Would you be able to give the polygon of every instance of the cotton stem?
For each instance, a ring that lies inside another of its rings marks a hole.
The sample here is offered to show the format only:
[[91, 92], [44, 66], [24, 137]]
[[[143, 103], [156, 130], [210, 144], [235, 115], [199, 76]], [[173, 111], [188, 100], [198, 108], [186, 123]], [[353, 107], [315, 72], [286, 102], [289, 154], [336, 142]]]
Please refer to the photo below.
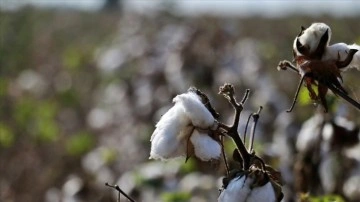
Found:
[[118, 191], [119, 193], [118, 202], [120, 202], [120, 193], [126, 197], [130, 202], [134, 202], [136, 201], [129, 196], [123, 191], [122, 191], [118, 185], [111, 185], [107, 183], [105, 183], [105, 185], [114, 189]]
[[229, 127], [224, 124], [218, 125], [221, 127], [226, 130], [226, 134], [232, 138], [236, 145], [239, 150], [241, 156], [243, 160], [243, 167], [246, 171], [249, 167], [250, 161], [251, 156], [246, 149], [246, 148], [238, 132], [238, 127], [240, 116], [241, 113], [243, 109], [243, 105], [244, 105], [249, 96], [250, 91], [251, 90], [247, 89], [241, 102], [239, 104], [236, 100], [235, 95], [235, 90], [233, 85], [229, 84], [225, 84], [224, 86], [220, 87], [220, 91], [219, 94], [222, 94], [229, 102], [233, 107], [235, 110], [235, 115], [233, 123], [233, 125]]

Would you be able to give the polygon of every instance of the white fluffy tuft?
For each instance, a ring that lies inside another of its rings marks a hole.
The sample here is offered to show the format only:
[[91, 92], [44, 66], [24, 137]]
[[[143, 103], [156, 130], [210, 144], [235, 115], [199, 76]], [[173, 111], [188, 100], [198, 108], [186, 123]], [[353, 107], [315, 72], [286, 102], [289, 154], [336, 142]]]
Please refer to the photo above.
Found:
[[[296, 49], [296, 40], [299, 39], [300, 43], [305, 46], [309, 48], [311, 52], [315, 51], [318, 45], [323, 34], [328, 30], [329, 38], [327, 42], [325, 52], [321, 60], [324, 61], [330, 60], [335, 61], [341, 60], [341, 61], [345, 60], [350, 50], [351, 49], [355, 49], [359, 50], [359, 51], [355, 53], [351, 62], [348, 66], [341, 69], [342, 71], [346, 71], [350, 68], [355, 68], [360, 70], [360, 51], [360, 46], [356, 44], [350, 45], [343, 43], [337, 43], [329, 46], [329, 44], [331, 37], [331, 28], [324, 23], [314, 23], [305, 30], [301, 36], [295, 38], [293, 45], [293, 49], [297, 55], [303, 55]], [[337, 56], [340, 55], [340, 58]]]
[[331, 38], [331, 30], [329, 26], [324, 23], [313, 23], [311, 26], [304, 30], [303, 34], [299, 37], [296, 37], [293, 44], [293, 50], [295, 50], [297, 55], [301, 55], [298, 51], [296, 47], [296, 40], [299, 39], [299, 42], [303, 45], [308, 47], [310, 52], [311, 52], [315, 51], [318, 45], [321, 38], [326, 31], [327, 29], [328, 31], [329, 37], [327, 43], [327, 47], [329, 44], [329, 42]]
[[356, 44], [350, 45], [343, 43], [337, 43], [330, 46], [328, 46], [323, 57], [322, 58], [323, 61], [328, 60], [338, 60], [338, 53], [340, 56], [340, 61], [341, 61], [345, 60], [349, 53], [350, 49], [355, 49], [359, 50], [359, 51], [355, 53], [351, 62], [348, 66], [342, 69], [344, 71], [348, 70], [350, 68], [355, 68], [359, 70], [360, 70], [360, 46]]
[[314, 147], [319, 137], [322, 121], [323, 123], [324, 117], [320, 114], [315, 114], [315, 115], [303, 123], [302, 127], [298, 135], [296, 143], [296, 147], [299, 152], [304, 152], [309, 150], [313, 147]]
[[251, 192], [246, 201], [249, 202], [275, 202], [277, 201], [274, 189], [271, 183], [272, 182], [269, 182], [263, 186], [253, 188]]
[[218, 202], [246, 202], [247, 198], [251, 191], [250, 187], [251, 183], [252, 185], [253, 179], [250, 178], [245, 176], [235, 178], [231, 180], [226, 189], [223, 190], [220, 195], [218, 199]]
[[215, 120], [211, 113], [209, 111], [200, 100], [200, 98], [196, 93], [192, 92], [190, 92], [183, 94], [179, 95], [174, 98], [174, 102], [182, 104], [186, 113], [194, 126], [204, 129], [208, 129], [209, 128], [214, 124], [215, 124]]
[[167, 159], [185, 156], [185, 149], [184, 145], [185, 137], [191, 134], [192, 128], [193, 127], [189, 127], [190, 119], [186, 115], [182, 106], [176, 103], [172, 108], [167, 111], [161, 118], [159, 122], [157, 123], [156, 128], [151, 137], [151, 147], [150, 158], [155, 159]]
[[221, 145], [206, 134], [205, 133], [201, 133], [197, 130], [195, 129], [190, 138], [190, 140], [192, 143], [194, 147], [195, 155], [203, 161], [208, 161], [214, 159], [219, 159], [221, 155]]

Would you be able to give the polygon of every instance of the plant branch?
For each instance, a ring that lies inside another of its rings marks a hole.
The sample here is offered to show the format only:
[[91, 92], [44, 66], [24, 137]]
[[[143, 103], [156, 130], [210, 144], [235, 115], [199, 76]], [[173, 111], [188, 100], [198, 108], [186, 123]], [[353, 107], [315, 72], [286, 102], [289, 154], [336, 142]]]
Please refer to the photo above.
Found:
[[[326, 86], [332, 91], [336, 94], [338, 95], [348, 102], [354, 107], [359, 110], [360, 110], [360, 103], [359, 103], [346, 94], [344, 93], [335, 86], [330, 84], [330, 85], [321, 80], [317, 79], [310, 75], [307, 76], [315, 79], [320, 83]], [[289, 68], [293, 71], [297, 73], [299, 73], [299, 70], [293, 65], [292, 65], [290, 61], [285, 60], [280, 62], [277, 69], [280, 70], [286, 70]]]
[[260, 113], [263, 107], [261, 106], [260, 106], [257, 112], [252, 115], [254, 122], [251, 130], [250, 141], [250, 145], [248, 150], [251, 154], [253, 149], [253, 144], [255, 136], [256, 127], [258, 122], [259, 116], [260, 118]]
[[246, 144], [246, 139], [247, 131], [250, 119], [253, 115], [253, 113], [251, 113], [248, 118], [246, 124], [244, 132], [243, 142], [245, 146]]
[[302, 76], [299, 83], [294, 97], [293, 102], [291, 106], [288, 110], [285, 111], [288, 112], [288, 113], [292, 111], [297, 101], [298, 96], [300, 91], [301, 86], [305, 78], [305, 74], [304, 76]]
[[122, 191], [118, 185], [111, 185], [107, 183], [105, 183], [105, 187], [106, 186], [110, 187], [118, 191], [119, 193], [118, 202], [120, 202], [120, 193], [126, 197], [129, 201], [134, 202], [136, 201], [129, 196], [123, 191]]
[[240, 116], [241, 113], [243, 109], [243, 105], [244, 105], [249, 96], [250, 91], [251, 90], [247, 89], [241, 102], [239, 103], [236, 101], [235, 96], [235, 90], [233, 85], [229, 84], [224, 84], [224, 86], [221, 86], [220, 89], [219, 94], [222, 94], [229, 102], [233, 107], [235, 110], [235, 115], [233, 123], [234, 124], [230, 127], [224, 125], [226, 124], [221, 124], [221, 127], [227, 130], [226, 134], [232, 138], [236, 145], [239, 150], [241, 156], [243, 160], [243, 169], [247, 170], [249, 168], [251, 156], [246, 149], [245, 145], [242, 141], [238, 132], [238, 127]]
[[229, 171], [229, 166], [227, 160], [224, 147], [224, 136], [220, 136], [221, 150], [223, 156], [224, 162], [226, 168], [227, 176], [229, 176], [230, 170]]

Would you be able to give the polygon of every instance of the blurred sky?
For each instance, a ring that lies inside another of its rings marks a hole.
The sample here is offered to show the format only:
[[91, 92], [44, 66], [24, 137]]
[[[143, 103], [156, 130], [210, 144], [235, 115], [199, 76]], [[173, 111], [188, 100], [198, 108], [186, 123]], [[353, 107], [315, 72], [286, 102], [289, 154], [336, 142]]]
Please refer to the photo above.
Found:
[[[123, 8], [127, 10], [135, 10], [144, 13], [152, 13], [165, 5], [175, 7], [175, 11], [182, 15], [197, 15], [206, 13], [210, 13], [214, 15], [227, 16], [242, 16], [261, 15], [267, 17], [282, 17], [291, 14], [321, 15], [326, 14], [340, 17], [343, 16], [349, 16], [360, 15], [360, 1], [356, 0], [281, 0], [277, 1], [273, 0], [246, 0], [244, 1], [228, 0], [148, 0], [123, 0]], [[41, 7], [71, 8], [92, 11], [99, 10], [104, 5], [104, 0], [0, 0], [0, 8], [4, 10], [13, 10], [29, 4]]]

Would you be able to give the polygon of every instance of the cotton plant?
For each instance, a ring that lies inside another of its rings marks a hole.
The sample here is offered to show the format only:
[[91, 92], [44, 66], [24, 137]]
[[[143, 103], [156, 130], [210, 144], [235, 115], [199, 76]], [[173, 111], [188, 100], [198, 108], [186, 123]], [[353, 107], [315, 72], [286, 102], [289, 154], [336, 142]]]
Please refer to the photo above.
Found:
[[219, 94], [223, 95], [231, 104], [235, 110], [235, 116], [233, 125], [229, 126], [217, 120], [219, 115], [211, 105], [206, 95], [199, 90], [194, 88], [190, 88], [187, 93], [177, 95], [173, 100], [174, 104], [160, 119], [150, 139], [151, 145], [150, 158], [164, 160], [174, 159], [180, 157], [184, 157], [188, 158], [193, 156], [203, 161], [217, 160], [224, 157], [222, 139], [225, 136], [231, 137], [237, 146], [234, 152], [233, 158], [238, 163], [238, 167], [231, 170], [226, 163], [227, 171], [227, 175], [224, 179], [222, 188], [218, 200], [219, 202], [230, 201], [246, 201], [250, 202], [254, 201], [267, 201], [271, 202], [280, 201], [282, 197], [280, 178], [280, 174], [265, 164], [261, 158], [257, 156], [252, 148], [253, 137], [255, 132], [256, 125], [261, 109], [256, 113], [251, 114], [254, 119], [250, 140], [251, 142], [248, 150], [245, 146], [239, 135], [238, 130], [239, 119], [243, 106], [249, 95], [249, 90], [247, 90], [241, 102], [237, 102], [235, 98], [235, 91], [233, 85], [226, 84], [220, 88]]
[[[308, 56], [313, 59], [319, 59], [324, 61], [333, 60], [338, 61], [345, 60], [350, 50], [360, 50], [360, 46], [356, 44], [352, 44], [350, 45], [342, 42], [329, 45], [330, 43], [332, 33], [331, 29], [326, 23], [317, 22], [312, 24], [307, 28], [301, 27], [301, 30], [298, 36], [294, 38], [293, 46], [294, 56], [303, 55]], [[350, 68], [355, 68], [360, 70], [360, 52], [356, 52], [350, 62], [340, 70], [346, 70]]]
[[[251, 91], [247, 89], [241, 102], [236, 101], [234, 85], [229, 84], [225, 84], [220, 87], [219, 94], [226, 98], [235, 110], [235, 114], [233, 122], [230, 126], [218, 120], [220, 116], [212, 106], [208, 97], [202, 92], [194, 87], [190, 88], [187, 92], [176, 96], [173, 100], [173, 106], [160, 118], [150, 139], [151, 144], [150, 159], [159, 160], [172, 160], [184, 157], [187, 159], [193, 157], [203, 161], [219, 160], [223, 158], [227, 170], [226, 177], [223, 178], [223, 184], [218, 198], [218, 202], [256, 202], [260, 201], [265, 202], [275, 202], [280, 201], [283, 197], [282, 190], [281, 177], [280, 173], [264, 163], [262, 159], [256, 155], [253, 149], [253, 143], [257, 122], [259, 118], [262, 107], [255, 113], [252, 113], [249, 118], [253, 117], [253, 124], [251, 128], [250, 141], [248, 148], [245, 147], [246, 133], [245, 129], [243, 141], [240, 137], [238, 130], [240, 115], [244, 105]], [[236, 167], [230, 169], [227, 163], [227, 159], [224, 150], [223, 137], [228, 137], [232, 139], [236, 146], [233, 153], [233, 160], [238, 163]], [[121, 193], [131, 201], [135, 201], [116, 185], [105, 184], [115, 189], [119, 192], [119, 198]]]
[[[351, 104], [356, 108], [360, 110], [360, 103], [350, 97], [346, 89], [342, 85], [343, 82], [341, 73], [350, 68], [356, 68], [360, 71], [360, 46], [356, 44], [350, 45], [343, 43], [337, 43], [330, 45], [330, 41], [332, 32], [330, 27], [324, 23], [313, 23], [310, 27], [306, 28], [302, 27], [300, 33], [295, 38], [293, 44], [293, 53], [295, 66], [292, 62], [285, 60], [279, 62], [278, 70], [292, 69], [300, 75], [300, 81], [298, 85], [292, 105], [288, 111], [291, 112], [296, 102], [299, 91], [303, 82], [308, 89], [310, 98], [323, 106], [325, 112], [329, 111], [328, 110], [326, 99], [326, 95], [329, 89], [336, 95], [338, 95]], [[312, 87], [317, 86], [317, 93]]]

